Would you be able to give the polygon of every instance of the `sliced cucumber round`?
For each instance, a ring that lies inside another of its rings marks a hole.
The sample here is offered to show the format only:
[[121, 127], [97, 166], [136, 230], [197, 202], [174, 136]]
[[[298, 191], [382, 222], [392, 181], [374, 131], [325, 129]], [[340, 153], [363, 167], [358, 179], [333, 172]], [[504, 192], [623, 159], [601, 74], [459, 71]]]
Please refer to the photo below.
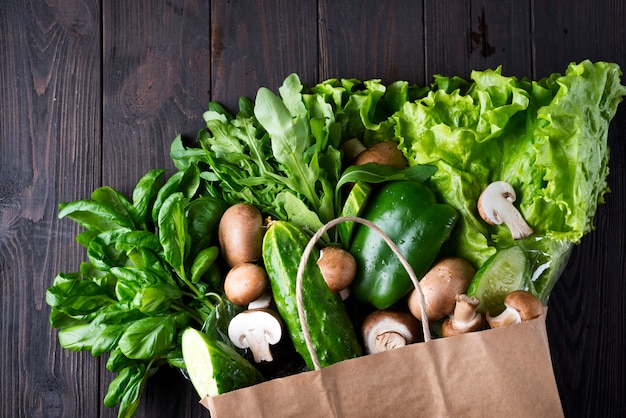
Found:
[[493, 316], [501, 312], [504, 308], [503, 302], [506, 295], [512, 291], [525, 288], [528, 280], [528, 261], [525, 251], [521, 248], [517, 246], [507, 248], [498, 250], [477, 272], [472, 281], [467, 291], [467, 295], [476, 297], [480, 300], [480, 304], [477, 309], [481, 313], [489, 312]]

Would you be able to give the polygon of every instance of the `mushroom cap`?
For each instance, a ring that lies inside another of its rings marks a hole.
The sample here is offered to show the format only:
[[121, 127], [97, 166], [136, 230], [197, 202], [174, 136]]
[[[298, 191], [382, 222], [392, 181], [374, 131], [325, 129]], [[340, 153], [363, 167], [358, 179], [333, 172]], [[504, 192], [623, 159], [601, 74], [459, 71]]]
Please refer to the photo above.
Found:
[[486, 317], [489, 324], [492, 328], [500, 327], [522, 322], [536, 318], [544, 313], [544, 308], [540, 300], [531, 293], [525, 290], [517, 290], [507, 294], [504, 300], [505, 309], [499, 314], [493, 317], [487, 312]]
[[494, 225], [498, 225], [505, 223], [509, 228], [514, 239], [519, 239], [531, 235], [533, 231], [523, 218], [521, 214], [513, 204], [516, 199], [516, 194], [512, 185], [504, 181], [496, 181], [491, 183], [484, 189], [479, 198], [477, 204], [477, 209], [482, 219], [489, 224]]
[[328, 286], [334, 292], [338, 292], [348, 287], [354, 279], [356, 272], [356, 262], [353, 256], [347, 251], [338, 247], [331, 246], [323, 248], [320, 252], [320, 256], [317, 263]]
[[[420, 281], [420, 287], [424, 296], [425, 306], [426, 312], [429, 320], [435, 321], [445, 317], [453, 311], [456, 301], [456, 295], [465, 293], [475, 273], [475, 269], [470, 263], [463, 259], [458, 257], [447, 257], [442, 259], [433, 266]], [[415, 289], [411, 293], [408, 300], [408, 305], [411, 312], [417, 319], [421, 320], [421, 312], [419, 299], [419, 295]]]
[[492, 225], [500, 225], [503, 221], [501, 214], [503, 210], [503, 203], [509, 202], [510, 206], [516, 199], [516, 194], [514, 189], [509, 183], [502, 181], [496, 181], [489, 184], [482, 192], [478, 200], [477, 206], [480, 216], [488, 223]]
[[282, 339], [282, 324], [278, 316], [271, 311], [266, 309], [250, 309], [236, 315], [230, 322], [228, 328], [228, 332], [229, 338], [235, 346], [242, 349], [249, 348], [253, 355], [255, 362], [268, 361], [273, 361], [269, 348], [269, 344], [276, 344]]
[[522, 321], [524, 321], [536, 318], [540, 316], [544, 313], [544, 309], [543, 305], [539, 299], [531, 293], [525, 290], [517, 290], [512, 292], [511, 292], [505, 297], [504, 302], [505, 306], [515, 309], [519, 314]]
[[416, 342], [421, 340], [420, 325], [416, 318], [407, 311], [389, 310], [376, 310], [367, 315], [362, 324], [362, 333], [366, 352], [370, 354], [395, 348]]
[[269, 283], [265, 269], [261, 266], [253, 263], [240, 263], [229, 270], [224, 280], [224, 291], [227, 297], [232, 303], [243, 306], [247, 305], [261, 297], [266, 290]]
[[407, 160], [402, 151], [398, 149], [398, 143], [391, 141], [384, 141], [375, 144], [371, 147], [358, 154], [355, 161], [355, 165], [362, 165], [368, 163], [374, 163], [390, 165], [398, 169], [406, 168], [408, 164]]

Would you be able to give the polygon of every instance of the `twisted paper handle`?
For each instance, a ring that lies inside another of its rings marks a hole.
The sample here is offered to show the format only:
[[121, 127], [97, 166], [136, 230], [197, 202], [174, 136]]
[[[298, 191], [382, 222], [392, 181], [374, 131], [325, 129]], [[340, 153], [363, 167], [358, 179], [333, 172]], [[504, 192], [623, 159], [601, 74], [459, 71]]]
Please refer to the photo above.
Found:
[[327, 223], [315, 233], [307, 245], [301, 257], [296, 280], [296, 300], [300, 323], [303, 331], [306, 344], [316, 370], [320, 370], [321, 367], [311, 339], [309, 329], [307, 324], [303, 305], [302, 288], [302, 284], [305, 266], [315, 245], [320, 238], [324, 234], [331, 228], [342, 222], [354, 222], [359, 223], [371, 228], [379, 234], [398, 258], [409, 275], [418, 294], [419, 298], [422, 317], [422, 328], [425, 343], [431, 341], [431, 337], [427, 315], [425, 308], [424, 296], [416, 276], [412, 268], [393, 241], [380, 228], [370, 221], [363, 218], [347, 216], [334, 219]]

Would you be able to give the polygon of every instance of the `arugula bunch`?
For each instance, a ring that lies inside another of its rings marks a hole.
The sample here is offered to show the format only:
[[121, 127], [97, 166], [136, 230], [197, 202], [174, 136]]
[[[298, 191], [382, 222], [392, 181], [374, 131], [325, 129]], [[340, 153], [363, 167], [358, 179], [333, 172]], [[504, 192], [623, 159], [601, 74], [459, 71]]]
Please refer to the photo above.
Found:
[[61, 347], [75, 351], [90, 351], [95, 357], [109, 352], [106, 369], [119, 375], [110, 383], [104, 402], [107, 407], [119, 406], [119, 417], [129, 417], [135, 414], [145, 381], [164, 365], [185, 369], [180, 343], [180, 333], [189, 325], [206, 328], [217, 335], [225, 335], [229, 318], [236, 314], [237, 308], [220, 295], [221, 274], [216, 260], [218, 253], [213, 232], [226, 206], [222, 200], [198, 194], [200, 179], [198, 171], [192, 168], [173, 174], [166, 182], [164, 171], [159, 169], [147, 172], [136, 186], [130, 199], [110, 187], [100, 187], [93, 192], [91, 199], [61, 203], [59, 217], [69, 217], [85, 229], [77, 237], [77, 241], [87, 248], [88, 261], [81, 263], [79, 272], [59, 273], [46, 294], [46, 301], [51, 307], [50, 321], [52, 326], [59, 329], [58, 336]]
[[[395, 83], [388, 89], [378, 79], [363, 82], [353, 79], [331, 79], [317, 85], [305, 93], [297, 74], [290, 74], [279, 89], [280, 98], [264, 86], [258, 90], [255, 101], [242, 97], [239, 102], [239, 112], [234, 116], [218, 103], [212, 102], [203, 116], [207, 127], [198, 133], [198, 147], [185, 147], [180, 136], [172, 144], [171, 155], [176, 167], [182, 171], [195, 164], [200, 171], [208, 195], [218, 197], [231, 204], [242, 202], [250, 203], [277, 219], [288, 220], [308, 230], [315, 231], [332, 219], [340, 215], [342, 207], [341, 189], [344, 184], [361, 180], [374, 183], [395, 179], [411, 179], [424, 182], [434, 171], [434, 167], [416, 166], [403, 170], [372, 164], [345, 168], [340, 147], [343, 142], [353, 137], [363, 138], [366, 131], [364, 120], [371, 126], [371, 118], [383, 120], [399, 109], [402, 103], [422, 92], [404, 82]], [[364, 119], [360, 114], [372, 108], [377, 109]]]

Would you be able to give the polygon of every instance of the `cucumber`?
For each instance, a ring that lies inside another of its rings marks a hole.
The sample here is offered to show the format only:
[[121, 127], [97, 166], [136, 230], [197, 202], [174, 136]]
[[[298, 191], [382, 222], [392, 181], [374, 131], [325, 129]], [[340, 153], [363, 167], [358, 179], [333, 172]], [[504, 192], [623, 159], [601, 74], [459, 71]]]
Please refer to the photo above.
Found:
[[193, 328], [187, 328], [182, 335], [182, 350], [185, 366], [190, 379], [200, 398], [207, 396], [214, 396], [234, 390], [258, 384], [265, 380], [260, 372], [235, 350], [226, 344]]
[[467, 291], [467, 295], [477, 297], [480, 301], [477, 311], [484, 313], [488, 312], [493, 316], [499, 314], [504, 308], [504, 299], [507, 294], [513, 291], [525, 288], [528, 283], [529, 277], [528, 259], [524, 250], [517, 246], [507, 248], [498, 250], [495, 254], [491, 256], [477, 272], [472, 280]]
[[[312, 343], [322, 368], [341, 361], [360, 356], [362, 351], [353, 326], [344, 304], [339, 295], [331, 291], [327, 285], [316, 262], [319, 257], [319, 251], [315, 248], [307, 262], [302, 287], [303, 305]], [[278, 311], [284, 322], [296, 350], [302, 357], [310, 370], [315, 368], [306, 344], [303, 331], [300, 323], [296, 301], [296, 278], [301, 256], [310, 239], [308, 235], [294, 224], [284, 221], [273, 221], [264, 235], [263, 248], [263, 258], [274, 300]]]

